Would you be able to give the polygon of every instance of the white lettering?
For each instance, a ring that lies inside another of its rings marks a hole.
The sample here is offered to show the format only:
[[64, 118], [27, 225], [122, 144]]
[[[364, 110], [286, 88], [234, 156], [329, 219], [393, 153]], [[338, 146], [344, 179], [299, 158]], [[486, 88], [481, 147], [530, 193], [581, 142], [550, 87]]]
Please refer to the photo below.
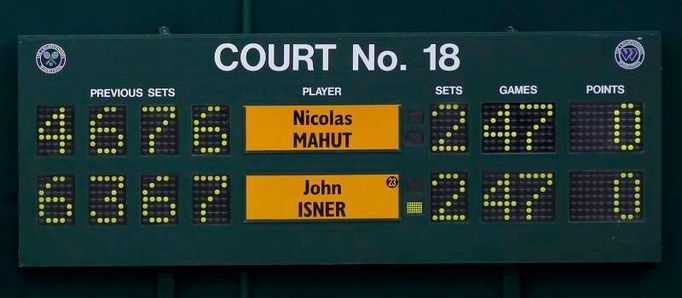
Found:
[[499, 93], [502, 95], [534, 95], [538, 93], [538, 87], [535, 85], [503, 85], [499, 87]]
[[234, 61], [228, 65], [223, 64], [222, 59], [222, 52], [226, 49], [230, 50], [233, 54], [238, 52], [238, 48], [233, 44], [229, 43], [223, 43], [217, 47], [215, 52], [214, 55], [214, 60], [217, 67], [222, 71], [231, 71], [233, 70], [238, 66], [238, 62]]

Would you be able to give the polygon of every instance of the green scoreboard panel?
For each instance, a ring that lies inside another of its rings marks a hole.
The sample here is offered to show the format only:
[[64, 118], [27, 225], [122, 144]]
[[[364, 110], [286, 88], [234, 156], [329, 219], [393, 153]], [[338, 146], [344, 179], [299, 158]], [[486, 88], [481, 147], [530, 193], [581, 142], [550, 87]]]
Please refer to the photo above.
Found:
[[561, 33], [468, 33], [384, 34], [67, 36], [23, 36], [18, 39], [19, 243], [20, 266], [149, 266], [204, 265], [614, 262], [658, 262], [661, 257], [661, 39], [657, 32], [565, 32]]

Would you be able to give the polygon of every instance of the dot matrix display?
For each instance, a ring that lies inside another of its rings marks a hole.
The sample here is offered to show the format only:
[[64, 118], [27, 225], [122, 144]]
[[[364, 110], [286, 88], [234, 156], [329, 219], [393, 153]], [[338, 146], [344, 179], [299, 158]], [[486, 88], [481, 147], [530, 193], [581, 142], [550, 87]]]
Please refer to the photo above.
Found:
[[230, 150], [229, 143], [230, 125], [229, 120], [229, 107], [226, 105], [195, 105], [192, 107], [193, 135], [193, 154], [228, 154]]
[[604, 221], [608, 222], [623, 221], [641, 221], [643, 217], [643, 172], [619, 171], [581, 171], [570, 173], [570, 206], [569, 213], [571, 221]]
[[176, 106], [162, 105], [164, 106], [141, 106], [141, 151], [143, 155], [160, 154], [177, 154], [178, 146], [178, 128]]
[[465, 221], [468, 215], [467, 202], [467, 173], [433, 173], [431, 176], [431, 222], [458, 221]]
[[193, 213], [193, 223], [198, 224], [225, 224], [230, 222], [230, 196], [229, 177], [226, 175], [193, 175], [193, 195], [192, 199]]
[[142, 208], [142, 224], [176, 224], [178, 220], [177, 214], [178, 210], [178, 184], [176, 175], [142, 175], [141, 180]]
[[89, 224], [126, 224], [126, 178], [121, 175], [93, 175], [89, 177]]
[[641, 103], [623, 102], [625, 103], [570, 103], [570, 150], [577, 152], [616, 152], [643, 151], [643, 107]]
[[57, 175], [37, 176], [38, 218], [39, 224], [74, 224], [74, 210], [75, 188], [74, 180], [73, 176]]
[[74, 114], [73, 107], [67, 106], [39, 106], [37, 109], [37, 155], [72, 155], [74, 146]]
[[92, 155], [126, 155], [126, 106], [89, 106], [89, 153]]
[[406, 202], [406, 214], [411, 215], [419, 215], [423, 214], [423, 202], [417, 201], [410, 201]]
[[482, 151], [488, 153], [504, 153], [555, 152], [555, 108], [553, 103], [541, 102], [533, 103], [484, 103], [482, 107], [482, 128], [483, 134]]
[[550, 221], [554, 220], [555, 209], [554, 186], [554, 174], [550, 172], [483, 172], [483, 221]]
[[440, 104], [431, 104], [431, 151], [441, 153], [452, 152], [466, 152], [468, 147], [467, 120], [467, 105], [460, 103], [447, 104], [444, 103]]

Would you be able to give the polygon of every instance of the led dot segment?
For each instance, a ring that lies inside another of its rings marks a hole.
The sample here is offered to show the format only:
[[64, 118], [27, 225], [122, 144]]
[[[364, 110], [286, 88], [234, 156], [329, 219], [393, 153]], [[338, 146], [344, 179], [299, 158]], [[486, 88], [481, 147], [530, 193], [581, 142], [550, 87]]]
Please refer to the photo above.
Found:
[[126, 224], [126, 189], [127, 182], [125, 176], [121, 175], [91, 175], [89, 178], [89, 211], [88, 216], [90, 224]]
[[192, 200], [193, 212], [193, 224], [225, 224], [230, 222], [230, 183], [228, 175], [193, 175], [193, 196]]
[[141, 195], [142, 199], [141, 210], [143, 224], [150, 224], [161, 225], [176, 224], [178, 221], [178, 181], [176, 175], [141, 175]]
[[526, 102], [522, 103], [484, 103], [482, 107], [482, 151], [486, 153], [516, 153], [549, 152], [555, 152], [555, 104], [548, 102]]
[[192, 133], [193, 151], [194, 154], [228, 154], [230, 150], [230, 139], [229, 106], [225, 105], [193, 105], [192, 112], [193, 129]]
[[431, 105], [430, 129], [431, 141], [431, 152], [438, 153], [463, 153], [468, 151], [468, 129], [467, 104], [459, 103], [441, 103]]
[[39, 106], [37, 109], [37, 155], [72, 155], [74, 146], [74, 109], [70, 106]]
[[47, 175], [37, 177], [38, 219], [39, 224], [45, 224], [47, 225], [54, 224], [58, 225], [63, 224], [74, 224], [75, 181], [73, 176], [63, 175]]
[[570, 124], [570, 150], [576, 152], [630, 152], [643, 150], [643, 103], [623, 102], [621, 103], [571, 103], [569, 120]]
[[493, 222], [498, 221], [511, 222], [552, 221], [555, 215], [555, 195], [554, 174], [550, 172], [483, 172], [483, 221]]
[[88, 145], [90, 155], [126, 155], [126, 106], [89, 106], [89, 136]]
[[570, 173], [569, 215], [571, 221], [597, 221], [608, 222], [631, 221], [641, 221], [643, 217], [643, 189], [644, 185], [642, 172], [626, 171], [582, 171]]
[[178, 146], [178, 114], [175, 106], [163, 105], [147, 105], [141, 107], [141, 153], [144, 155], [172, 155], [177, 154]]
[[431, 222], [437, 222], [465, 221], [468, 217], [467, 198], [467, 174], [462, 172], [445, 172], [441, 173], [431, 173]]
[[406, 214], [411, 215], [422, 215], [423, 213], [423, 202], [419, 201], [410, 201], [406, 202]]

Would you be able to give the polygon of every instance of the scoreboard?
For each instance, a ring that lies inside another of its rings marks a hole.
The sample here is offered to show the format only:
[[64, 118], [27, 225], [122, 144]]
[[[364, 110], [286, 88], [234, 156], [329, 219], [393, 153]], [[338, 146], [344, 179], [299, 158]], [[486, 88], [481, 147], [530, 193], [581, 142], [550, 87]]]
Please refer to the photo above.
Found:
[[24, 267], [83, 266], [179, 266], [204, 265], [485, 263], [658, 262], [661, 257], [661, 38], [657, 32], [511, 32], [507, 33], [193, 35], [21, 36], [18, 41], [19, 260]]

